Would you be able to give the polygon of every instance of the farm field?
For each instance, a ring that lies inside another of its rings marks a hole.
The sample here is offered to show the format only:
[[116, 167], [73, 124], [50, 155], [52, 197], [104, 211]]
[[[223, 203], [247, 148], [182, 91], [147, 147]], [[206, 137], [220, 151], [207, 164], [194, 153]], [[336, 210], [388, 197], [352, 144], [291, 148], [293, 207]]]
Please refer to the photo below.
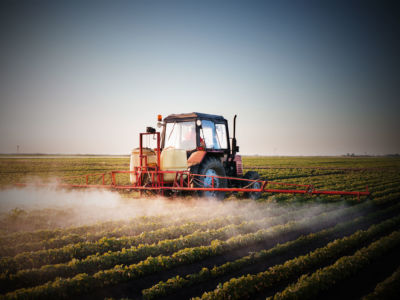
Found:
[[[372, 196], [359, 200], [355, 197], [325, 196], [295, 196], [288, 194], [265, 194], [257, 201], [245, 199], [240, 194], [229, 195], [222, 201], [189, 197], [167, 199], [159, 197], [138, 197], [136, 193], [89, 190], [59, 190], [53, 184], [56, 177], [65, 177], [85, 174], [129, 169], [129, 157], [14, 157], [0, 156], [0, 299], [191, 299], [319, 299], [396, 299], [400, 282], [400, 158], [378, 157], [243, 157], [244, 170], [257, 170], [264, 179], [289, 183], [310, 184], [321, 190], [364, 190], [367, 184]], [[28, 184], [37, 182], [50, 183], [48, 188], [36, 188]], [[28, 183], [27, 188], [17, 188], [12, 185], [18, 182]]]

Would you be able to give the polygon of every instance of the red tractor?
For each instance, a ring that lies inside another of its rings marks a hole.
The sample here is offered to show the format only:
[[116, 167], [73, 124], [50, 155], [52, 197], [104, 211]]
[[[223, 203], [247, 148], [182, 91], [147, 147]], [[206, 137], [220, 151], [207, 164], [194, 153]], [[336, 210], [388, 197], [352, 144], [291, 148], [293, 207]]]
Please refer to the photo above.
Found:
[[[227, 120], [223, 116], [193, 112], [195, 113], [177, 114], [173, 114], [166, 117], [163, 121], [159, 119], [159, 127], [162, 127], [161, 142], [161, 150], [172, 149], [181, 149], [186, 151], [187, 165], [188, 169], [191, 174], [197, 174], [205, 176], [193, 176], [192, 186], [200, 188], [205, 188], [213, 186], [215, 188], [240, 188], [249, 184], [249, 181], [233, 180], [229, 178], [242, 178], [254, 180], [259, 180], [259, 174], [254, 171], [249, 171], [243, 177], [243, 172], [241, 156], [236, 154], [240, 151], [236, 141], [236, 114], [233, 123], [233, 138], [229, 137], [229, 129]], [[226, 193], [222, 191], [215, 190], [211, 191], [198, 191], [201, 196], [212, 197], [223, 198]], [[255, 199], [260, 198], [261, 192], [252, 192], [245, 194]], [[257, 189], [261, 188], [261, 183], [251, 181], [252, 188]], [[150, 133], [156, 130], [149, 128]]]

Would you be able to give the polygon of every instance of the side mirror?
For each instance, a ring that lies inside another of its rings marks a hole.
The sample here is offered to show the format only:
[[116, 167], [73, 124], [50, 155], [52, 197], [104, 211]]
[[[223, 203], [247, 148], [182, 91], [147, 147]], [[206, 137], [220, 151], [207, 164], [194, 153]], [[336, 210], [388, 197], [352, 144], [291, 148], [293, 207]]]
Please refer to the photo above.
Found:
[[146, 127], [146, 133], [154, 133], [157, 131], [152, 127]]

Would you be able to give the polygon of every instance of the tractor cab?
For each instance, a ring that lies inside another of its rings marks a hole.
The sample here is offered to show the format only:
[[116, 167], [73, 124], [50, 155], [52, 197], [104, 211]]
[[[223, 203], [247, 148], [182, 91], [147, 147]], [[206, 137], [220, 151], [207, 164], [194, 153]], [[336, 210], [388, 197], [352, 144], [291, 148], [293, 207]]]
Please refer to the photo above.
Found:
[[188, 159], [193, 152], [200, 151], [213, 152], [222, 156], [226, 155], [227, 156], [230, 152], [229, 138], [227, 122], [222, 116], [198, 113], [190, 113], [186, 114], [176, 114], [170, 115], [164, 119], [161, 147], [162, 149], [170, 147], [187, 150]]
[[[229, 183], [227, 179], [217, 177], [234, 176], [243, 176], [241, 156], [235, 154], [240, 150], [236, 143], [235, 133], [236, 117], [235, 115], [233, 128], [234, 133], [230, 143], [228, 124], [227, 120], [223, 116], [193, 112], [184, 114], [173, 114], [168, 116], [158, 125], [163, 127], [161, 138], [161, 159], [172, 154], [167, 154], [169, 151], [176, 152], [180, 150], [168, 150], [171, 149], [180, 149], [186, 151], [187, 161], [187, 166], [191, 174], [196, 174], [200, 175], [199, 179], [195, 186], [201, 187], [214, 186], [224, 188], [233, 183]], [[224, 192], [208, 192], [201, 193], [207, 196], [223, 197]]]

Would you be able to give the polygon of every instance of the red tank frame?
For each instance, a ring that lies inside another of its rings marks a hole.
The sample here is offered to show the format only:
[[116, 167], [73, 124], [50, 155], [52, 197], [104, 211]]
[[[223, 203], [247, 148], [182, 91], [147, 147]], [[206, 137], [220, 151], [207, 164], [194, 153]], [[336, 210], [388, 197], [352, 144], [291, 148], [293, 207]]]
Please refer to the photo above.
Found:
[[[105, 173], [96, 173], [59, 178], [57, 186], [71, 188], [101, 188], [121, 190], [146, 191], [154, 191], [161, 195], [166, 191], [178, 192], [183, 191], [195, 192], [202, 191], [221, 191], [229, 193], [234, 192], [250, 192], [273, 193], [303, 194], [310, 195], [336, 195], [357, 196], [359, 201], [361, 196], [369, 196], [368, 185], [365, 191], [346, 191], [324, 190], [316, 190], [313, 185], [308, 185], [276, 182], [265, 180], [254, 180], [232, 177], [212, 176], [211, 187], [195, 187], [193, 183], [201, 177], [206, 177], [207, 175], [192, 174], [188, 171], [163, 171], [159, 169], [161, 152], [160, 145], [160, 132], [154, 133], [140, 133], [139, 146], [139, 150], [140, 166], [136, 167], [133, 171], [113, 171]], [[147, 156], [143, 154], [143, 135], [157, 135], [157, 148], [155, 150], [157, 157], [157, 167], [147, 167]], [[229, 181], [246, 181], [247, 185], [243, 187], [215, 188], [214, 183], [215, 178], [225, 179]], [[136, 178], [135, 184], [123, 185], [118, 183], [117, 174], [134, 174]], [[175, 174], [175, 178], [173, 182], [164, 182], [164, 174]], [[72, 179], [85, 179], [84, 183], [75, 184], [73, 183], [65, 183], [65, 180], [70, 180]], [[289, 188], [269, 188], [272, 185], [285, 186]], [[260, 188], [251, 188], [256, 182], [260, 183]], [[88, 182], [90, 181], [101, 181], [101, 184], [94, 184]], [[147, 174], [147, 178], [144, 182], [142, 174]], [[106, 178], [111, 178], [111, 183], [106, 183]], [[19, 187], [27, 184], [19, 183]]]

